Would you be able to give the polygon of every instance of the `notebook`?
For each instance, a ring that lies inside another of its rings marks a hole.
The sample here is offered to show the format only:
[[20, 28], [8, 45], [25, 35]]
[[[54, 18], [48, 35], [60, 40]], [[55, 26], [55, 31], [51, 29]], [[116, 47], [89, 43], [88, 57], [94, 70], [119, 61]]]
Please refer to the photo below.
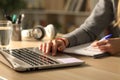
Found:
[[5, 78], [1, 76], [0, 76], [0, 80], [9, 80]]
[[90, 56], [94, 58], [100, 58], [110, 56], [110, 53], [106, 52], [103, 52], [101, 51], [97, 48], [90, 46], [91, 42], [89, 43], [88, 43], [76, 46], [68, 48], [67, 48], [62, 52], [76, 54], [81, 55]]
[[0, 51], [0, 61], [16, 71], [28, 71], [40, 69], [44, 69], [55, 68], [62, 67], [73, 66], [80, 65], [84, 63], [84, 61], [68, 55], [62, 53], [57, 55], [57, 56], [44, 55], [39, 49], [38, 47], [32, 47], [30, 48], [21, 48], [17, 49], [5, 50]]

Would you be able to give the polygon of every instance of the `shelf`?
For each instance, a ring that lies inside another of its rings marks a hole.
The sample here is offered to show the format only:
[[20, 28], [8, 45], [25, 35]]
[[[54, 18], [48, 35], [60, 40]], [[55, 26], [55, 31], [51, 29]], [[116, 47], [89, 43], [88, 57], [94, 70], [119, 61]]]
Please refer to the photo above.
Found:
[[[26, 17], [24, 21], [24, 25], [23, 25], [25, 29], [31, 28], [35, 26], [36, 25], [40, 25], [45, 26], [49, 24], [52, 24], [58, 29], [56, 30], [62, 33], [67, 33], [71, 31], [73, 29], [77, 28], [77, 27], [83, 23], [86, 18], [91, 13], [89, 12], [76, 12], [68, 11], [64, 11], [58, 10], [60, 11], [52, 10], [43, 10], [45, 11], [41, 10], [43, 11], [39, 10], [22, 10], [21, 13], [24, 13]], [[70, 30], [66, 29], [69, 28]]]
[[21, 13], [28, 14], [51, 14], [64, 15], [69, 15], [82, 16], [86, 16], [90, 14], [90, 12], [83, 12], [85, 11], [81, 12], [77, 12], [69, 11], [57, 10], [58, 11], [54, 10], [22, 10]]
[[[41, 10], [40, 8], [36, 9], [25, 9], [21, 10], [21, 13], [24, 13], [26, 17], [24, 21], [24, 27], [27, 28], [31, 28], [35, 26], [36, 25], [40, 25], [45, 26], [49, 24], [53, 24], [56, 28], [57, 26], [58, 31], [62, 32], [63, 33], [67, 33], [73, 30], [81, 25], [84, 21], [90, 14], [92, 10], [91, 9], [91, 5], [95, 4], [98, 0], [42, 0], [42, 3], [40, 4], [44, 4], [44, 8]], [[39, 0], [38, 1], [39, 3]], [[93, 9], [93, 6], [92, 7]]]

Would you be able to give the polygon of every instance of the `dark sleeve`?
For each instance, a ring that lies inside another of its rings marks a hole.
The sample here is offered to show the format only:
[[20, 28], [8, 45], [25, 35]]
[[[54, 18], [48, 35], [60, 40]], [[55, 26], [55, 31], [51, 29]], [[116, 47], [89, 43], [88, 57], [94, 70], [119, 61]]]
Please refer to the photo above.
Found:
[[68, 47], [78, 45], [80, 44], [89, 42], [95, 40], [98, 35], [100, 35], [103, 30], [112, 22], [114, 14], [113, 16], [113, 8], [111, 0], [99, 0], [99, 2], [98, 2], [90, 15], [80, 27], [73, 31], [63, 36], [64, 37], [68, 39], [70, 44], [69, 45]]

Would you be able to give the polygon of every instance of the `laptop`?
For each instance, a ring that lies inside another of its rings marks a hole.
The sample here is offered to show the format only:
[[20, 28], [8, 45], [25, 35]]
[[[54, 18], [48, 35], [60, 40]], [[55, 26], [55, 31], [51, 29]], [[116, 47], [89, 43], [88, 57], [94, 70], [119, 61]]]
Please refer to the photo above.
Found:
[[16, 49], [4, 50], [0, 50], [0, 61], [16, 71], [28, 71], [42, 69], [56, 68], [61, 67], [73, 66], [80, 65], [84, 63], [84, 61], [68, 55], [66, 54], [61, 53], [56, 56], [45, 55], [40, 51], [38, 47], [32, 47], [28, 48], [22, 48]]

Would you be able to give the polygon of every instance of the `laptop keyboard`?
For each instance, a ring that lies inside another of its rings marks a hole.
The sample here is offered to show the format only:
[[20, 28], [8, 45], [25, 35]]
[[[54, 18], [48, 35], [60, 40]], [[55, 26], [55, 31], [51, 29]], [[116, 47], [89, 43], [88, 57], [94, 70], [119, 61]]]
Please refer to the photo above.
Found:
[[32, 66], [35, 66], [40, 65], [38, 66], [43, 65], [48, 65], [55, 64], [59, 64], [59, 62], [58, 62], [53, 59], [52, 59], [45, 55], [40, 54], [28, 49], [29, 48], [23, 48], [21, 49], [16, 49], [8, 50], [4, 50], [4, 51], [13, 56], [20, 60], [21, 60], [27, 63]]

